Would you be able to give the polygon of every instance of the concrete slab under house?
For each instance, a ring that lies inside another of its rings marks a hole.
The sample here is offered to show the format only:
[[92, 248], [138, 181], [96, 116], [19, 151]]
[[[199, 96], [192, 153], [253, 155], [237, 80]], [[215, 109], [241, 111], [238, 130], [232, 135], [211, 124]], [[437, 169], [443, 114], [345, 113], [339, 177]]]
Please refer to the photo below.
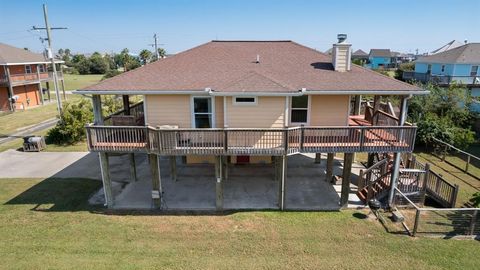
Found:
[[[346, 40], [346, 35], [340, 34], [330, 56], [291, 41], [213, 41], [74, 92], [92, 97], [95, 121], [86, 127], [89, 151], [98, 153], [102, 172], [103, 194], [106, 206], [113, 209], [214, 210], [262, 209], [299, 210], [336, 210], [350, 206], [363, 205], [371, 198], [384, 197], [388, 203], [392, 201], [392, 187], [399, 181], [400, 155], [413, 151], [416, 127], [405, 122], [408, 99], [414, 95], [428, 94], [424, 90], [352, 64], [351, 59], [351, 46]], [[112, 116], [103, 116], [101, 112], [101, 95], [123, 95], [124, 109]], [[118, 164], [120, 159], [131, 180], [119, 185], [115, 179], [118, 174], [111, 164]], [[368, 170], [354, 162], [355, 153], [368, 152]], [[401, 101], [398, 113], [382, 99], [388, 96], [398, 96]], [[143, 102], [131, 105], [129, 95], [143, 95]], [[373, 100], [364, 100], [361, 96], [373, 96]]]

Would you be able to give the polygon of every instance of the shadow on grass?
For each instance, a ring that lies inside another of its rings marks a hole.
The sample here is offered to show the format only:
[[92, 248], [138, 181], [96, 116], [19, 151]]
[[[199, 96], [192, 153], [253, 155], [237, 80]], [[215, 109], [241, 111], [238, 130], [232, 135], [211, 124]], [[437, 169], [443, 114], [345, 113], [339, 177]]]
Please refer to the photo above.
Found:
[[88, 198], [101, 187], [101, 182], [96, 180], [77, 178], [48, 178], [31, 187], [4, 204], [7, 205], [19, 205], [26, 204], [35, 206], [31, 209], [35, 211], [56, 212], [67, 212], [82, 211], [89, 210], [87, 211], [101, 210], [96, 206], [88, 205]]

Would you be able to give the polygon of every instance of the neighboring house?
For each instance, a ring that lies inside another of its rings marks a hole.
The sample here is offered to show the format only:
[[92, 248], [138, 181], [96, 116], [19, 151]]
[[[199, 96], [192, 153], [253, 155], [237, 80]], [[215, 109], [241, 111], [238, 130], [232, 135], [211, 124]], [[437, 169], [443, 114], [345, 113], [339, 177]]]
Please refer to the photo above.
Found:
[[392, 62], [392, 55], [390, 49], [371, 49], [368, 58], [369, 62], [369, 66], [371, 69], [375, 69], [388, 68]]
[[[285, 188], [287, 176], [287, 156], [303, 153], [315, 154], [328, 153], [325, 180], [309, 179], [296, 184], [298, 201], [319, 196], [314, 187], [320, 181], [332, 181], [334, 153], [343, 153], [343, 181], [341, 187], [340, 206], [348, 204], [353, 153], [358, 152], [379, 153], [394, 152], [393, 179], [398, 180], [400, 153], [413, 151], [416, 127], [403, 125], [407, 112], [406, 101], [412, 95], [429, 93], [417, 87], [351, 64], [351, 45], [345, 42], [345, 36], [340, 36], [330, 56], [291, 41], [212, 41], [74, 92], [92, 97], [95, 119], [86, 129], [89, 151], [99, 153], [106, 203], [109, 208], [117, 207], [109, 171], [109, 155], [129, 154], [133, 174], [135, 174], [135, 153], [148, 155], [152, 179], [128, 183], [128, 192], [146, 190], [135, 195], [136, 200], [148, 200], [148, 207], [175, 209], [177, 200], [188, 200], [182, 189], [196, 190], [197, 204], [178, 207], [201, 209], [245, 208], [245, 201], [236, 204], [231, 198], [242, 196], [246, 198], [261, 193], [253, 200], [267, 200], [273, 193], [279, 209], [293, 209], [285, 201], [291, 192]], [[176, 180], [177, 156], [186, 164], [205, 163], [215, 164], [215, 176], [204, 171], [196, 182]], [[123, 95], [125, 103], [124, 116], [116, 115], [110, 125], [105, 122], [101, 112], [101, 95]], [[232, 194], [234, 182], [226, 181], [229, 170], [241, 170], [240, 164], [256, 163], [267, 171], [268, 181], [264, 183], [265, 175], [252, 182], [258, 176], [250, 174], [235, 180], [237, 186], [243, 181], [245, 190], [236, 190], [237, 194]], [[397, 95], [403, 106], [398, 118], [379, 112], [380, 96]], [[359, 117], [361, 94], [376, 97], [370, 117]], [[144, 95], [144, 104], [133, 111], [128, 105], [129, 95]], [[159, 156], [170, 159], [170, 178], [158, 171], [163, 160]], [[396, 127], [382, 126], [379, 117], [386, 117], [395, 123]], [[212, 177], [208, 184], [201, 184], [204, 177]], [[137, 204], [124, 205], [118, 207], [139, 208]], [[274, 167], [275, 177], [270, 178], [269, 169]], [[224, 196], [230, 200], [229, 206], [224, 206]], [[209, 194], [201, 193], [206, 187]], [[142, 124], [136, 127], [139, 119]]]
[[[425, 83], [430, 82], [442, 86], [447, 86], [453, 83], [460, 83], [471, 89], [471, 93], [473, 97], [480, 97], [480, 43], [470, 43], [432, 55], [421, 57], [415, 61], [415, 72], [404, 72], [403, 77], [406, 80], [415, 80]], [[474, 107], [474, 111], [480, 111], [480, 105], [477, 103]]]
[[[49, 82], [53, 80], [52, 72], [49, 71], [50, 62], [41, 54], [32, 53], [30, 51], [14, 47], [6, 44], [0, 43], [0, 111], [13, 111], [16, 109], [23, 109], [42, 104], [44, 100], [41, 82], [46, 82], [49, 89]], [[61, 82], [64, 90], [63, 77], [62, 72], [58, 71], [58, 78]], [[50, 94], [48, 90], [48, 97], [50, 100]], [[63, 61], [55, 61], [59, 63], [63, 63]]]
[[369, 56], [367, 53], [360, 49], [359, 49], [352, 53], [352, 61], [356, 60], [361, 62], [363, 66], [363, 64], [367, 63]]

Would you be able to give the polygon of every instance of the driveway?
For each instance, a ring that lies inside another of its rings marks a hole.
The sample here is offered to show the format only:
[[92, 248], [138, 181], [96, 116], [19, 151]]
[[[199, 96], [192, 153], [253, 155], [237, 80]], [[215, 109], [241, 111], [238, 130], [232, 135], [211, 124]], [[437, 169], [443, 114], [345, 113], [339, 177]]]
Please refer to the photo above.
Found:
[[98, 156], [94, 154], [86, 152], [22, 152], [11, 149], [0, 153], [0, 178], [36, 178], [59, 177], [74, 177], [100, 179], [100, 174]]

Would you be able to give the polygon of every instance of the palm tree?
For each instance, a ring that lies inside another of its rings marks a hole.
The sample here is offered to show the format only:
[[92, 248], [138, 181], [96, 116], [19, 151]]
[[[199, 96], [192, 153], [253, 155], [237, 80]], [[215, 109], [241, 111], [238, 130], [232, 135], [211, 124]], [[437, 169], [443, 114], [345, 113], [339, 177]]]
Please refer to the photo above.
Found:
[[139, 56], [142, 61], [144, 65], [148, 63], [150, 60], [152, 56], [152, 52], [146, 49], [145, 49], [141, 51], [140, 52]]

